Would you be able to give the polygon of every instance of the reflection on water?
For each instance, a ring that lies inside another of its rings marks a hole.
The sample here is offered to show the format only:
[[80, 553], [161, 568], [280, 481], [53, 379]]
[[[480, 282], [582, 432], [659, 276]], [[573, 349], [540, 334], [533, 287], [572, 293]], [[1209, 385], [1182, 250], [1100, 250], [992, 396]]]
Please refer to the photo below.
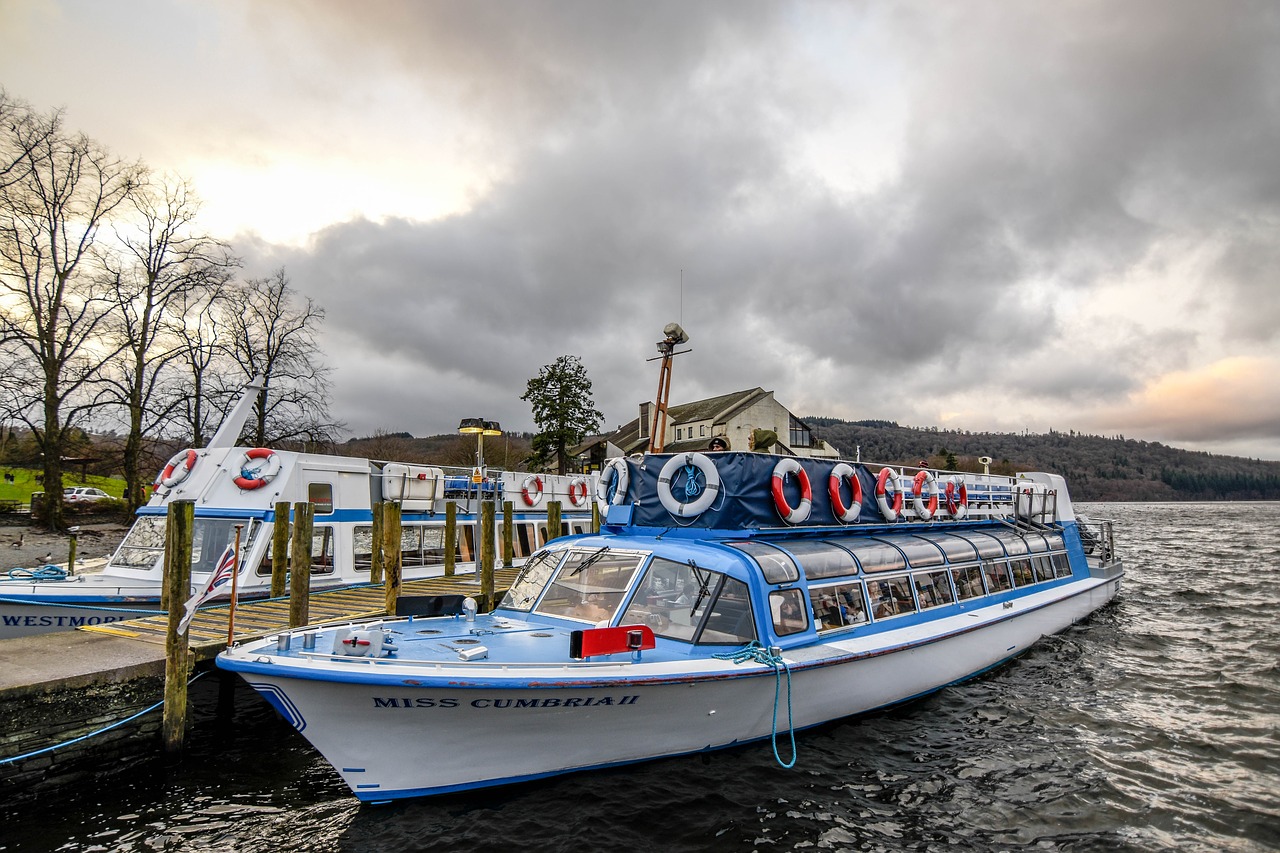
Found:
[[84, 851], [575, 850], [594, 848], [681, 850], [806, 849], [831, 850], [1218, 850], [1280, 850], [1280, 614], [1280, 504], [1126, 505], [1086, 506], [1091, 516], [1113, 519], [1128, 572], [1121, 598], [1082, 625], [1042, 643], [996, 672], [893, 711], [821, 727], [801, 735], [796, 769], [779, 769], [767, 743], [702, 757], [675, 759], [470, 794], [378, 807], [359, 806], [325, 762], [246, 690], [234, 726], [198, 725], [182, 767], [151, 767], [103, 789], [61, 801], [52, 817], [25, 812], [0, 823], [0, 850]]

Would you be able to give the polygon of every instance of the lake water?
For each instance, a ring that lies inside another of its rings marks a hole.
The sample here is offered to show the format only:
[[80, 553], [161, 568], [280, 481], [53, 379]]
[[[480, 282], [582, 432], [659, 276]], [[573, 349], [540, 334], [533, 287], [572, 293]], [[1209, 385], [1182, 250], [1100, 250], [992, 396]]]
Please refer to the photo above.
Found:
[[768, 742], [702, 757], [689, 757], [475, 793], [375, 807], [359, 805], [323, 760], [249, 692], [240, 693], [234, 726], [204, 721], [193, 731], [184, 763], [174, 769], [152, 762], [91, 790], [74, 791], [0, 820], [0, 851], [147, 851], [650, 850], [667, 851], [806, 850], [1267, 851], [1280, 849], [1280, 503], [1249, 504], [1093, 504], [1079, 509], [1117, 522], [1117, 545], [1128, 571], [1120, 598], [1066, 634], [1046, 639], [1010, 665], [897, 710], [825, 726], [798, 736], [799, 759], [792, 771], [778, 767]]

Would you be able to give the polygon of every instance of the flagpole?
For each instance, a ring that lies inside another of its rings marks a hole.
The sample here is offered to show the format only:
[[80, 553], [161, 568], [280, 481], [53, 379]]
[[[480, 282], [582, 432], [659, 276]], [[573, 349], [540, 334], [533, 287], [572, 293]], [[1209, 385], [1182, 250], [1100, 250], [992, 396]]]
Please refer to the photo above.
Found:
[[231, 599], [228, 622], [227, 646], [229, 647], [233, 644], [234, 632], [234, 619], [237, 600], [237, 585], [240, 562], [240, 544], [243, 525], [235, 524], [234, 559], [231, 581]]

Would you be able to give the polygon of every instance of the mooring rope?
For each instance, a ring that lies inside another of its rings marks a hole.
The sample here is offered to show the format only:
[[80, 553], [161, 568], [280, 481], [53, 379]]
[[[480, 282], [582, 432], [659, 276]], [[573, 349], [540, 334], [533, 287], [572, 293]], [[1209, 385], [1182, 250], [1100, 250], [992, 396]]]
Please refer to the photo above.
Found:
[[[110, 724], [97, 730], [57, 744], [27, 753], [0, 760], [0, 765], [9, 764], [64, 748], [100, 735], [126, 724], [163, 706], [164, 699], [126, 718]], [[206, 674], [208, 670], [195, 674], [188, 682], [188, 686]]]
[[42, 567], [33, 569], [18, 567], [9, 570], [8, 577], [15, 579], [29, 579], [40, 581], [63, 580], [69, 575], [67, 569], [56, 565], [48, 564]]
[[[731, 661], [736, 665], [751, 662], [761, 663], [771, 667], [775, 674], [775, 691], [772, 728], [772, 745], [775, 758], [782, 768], [790, 769], [795, 765], [798, 755], [796, 746], [791, 697], [791, 676], [788, 664], [780, 655], [776, 655], [755, 640], [731, 652], [712, 654], [714, 658]], [[778, 731], [777, 720], [782, 674], [785, 670], [787, 681], [787, 700], [788, 726], [792, 756], [790, 762], [784, 762], [778, 751], [777, 738]]]

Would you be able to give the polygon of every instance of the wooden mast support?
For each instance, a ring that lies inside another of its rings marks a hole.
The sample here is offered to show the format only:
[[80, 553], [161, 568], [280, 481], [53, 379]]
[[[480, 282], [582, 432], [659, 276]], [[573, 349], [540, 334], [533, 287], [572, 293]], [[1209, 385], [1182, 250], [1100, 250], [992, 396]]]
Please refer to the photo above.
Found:
[[659, 382], [654, 410], [654, 420], [650, 434], [649, 453], [662, 453], [665, 446], [665, 434], [671, 381], [672, 363], [674, 355], [684, 353], [690, 350], [676, 351], [675, 347], [688, 341], [688, 336], [678, 324], [670, 323], [664, 329], [665, 339], [656, 345], [660, 354], [657, 360], [661, 361]]

